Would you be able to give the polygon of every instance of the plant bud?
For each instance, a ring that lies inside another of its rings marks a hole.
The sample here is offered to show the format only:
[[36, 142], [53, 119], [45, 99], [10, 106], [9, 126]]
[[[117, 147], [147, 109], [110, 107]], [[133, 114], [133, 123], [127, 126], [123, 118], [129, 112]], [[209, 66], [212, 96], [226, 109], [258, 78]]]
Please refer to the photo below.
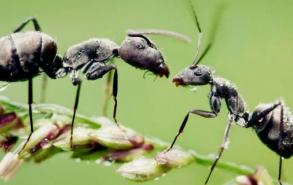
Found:
[[151, 180], [164, 174], [168, 169], [163, 166], [159, 165], [156, 161], [156, 160], [148, 158], [142, 157], [140, 158], [135, 160], [131, 162], [123, 164], [117, 171], [120, 174], [124, 177], [130, 180], [139, 181], [144, 181]]
[[144, 144], [141, 146], [133, 149], [123, 150], [116, 150], [111, 152], [106, 156], [103, 158], [106, 160], [118, 162], [128, 162], [133, 160], [144, 154], [153, 150], [154, 146], [151, 144]]
[[41, 121], [46, 123], [46, 124], [34, 131], [31, 137], [23, 150], [19, 154], [21, 158], [29, 157], [29, 156], [37, 150], [41, 148], [46, 144], [59, 133], [59, 127], [51, 122], [47, 120], [43, 120]]
[[[86, 145], [92, 142], [90, 135], [94, 130], [89, 128], [79, 127], [75, 127], [73, 133], [73, 144], [74, 146], [81, 145]], [[69, 151], [71, 150], [70, 143], [70, 131], [68, 130], [62, 137], [52, 144], [56, 147], [61, 149], [65, 151]]]
[[236, 181], [235, 179], [237, 185], [256, 185], [254, 184], [261, 185], [274, 185], [273, 181], [271, 177], [265, 168], [261, 167], [258, 167], [255, 173], [247, 176], [243, 175], [236, 177]]
[[169, 151], [164, 151], [160, 153], [156, 156], [156, 161], [160, 164], [171, 168], [180, 167], [188, 164], [194, 160], [193, 156], [190, 153], [177, 149], [174, 148]]
[[14, 176], [20, 167], [23, 162], [24, 161], [18, 158], [20, 157], [16, 154], [10, 152], [6, 154], [0, 163], [0, 177], [4, 180], [8, 180], [14, 177]]
[[144, 138], [143, 136], [138, 134], [132, 130], [126, 128], [118, 127], [117, 125], [114, 125], [110, 126], [106, 126], [99, 129], [95, 131], [90, 134], [92, 140], [95, 141], [104, 146], [111, 149], [127, 149], [139, 146], [143, 144], [144, 142]]
[[9, 133], [14, 130], [21, 129], [19, 128], [24, 128], [24, 126], [22, 122], [18, 116], [13, 112], [9, 113], [7, 113], [0, 115], [0, 134], [4, 134]]

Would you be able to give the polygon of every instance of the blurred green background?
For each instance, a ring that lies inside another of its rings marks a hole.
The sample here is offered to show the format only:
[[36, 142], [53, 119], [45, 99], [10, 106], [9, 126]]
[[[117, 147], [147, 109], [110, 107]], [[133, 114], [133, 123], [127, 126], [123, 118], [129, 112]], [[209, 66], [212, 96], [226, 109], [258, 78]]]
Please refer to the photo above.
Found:
[[[293, 1], [289, 0], [245, 0], [227, 0], [225, 10], [217, 32], [213, 48], [203, 62], [214, 67], [217, 75], [227, 78], [237, 85], [240, 92], [247, 102], [248, 109], [252, 110], [258, 103], [273, 101], [282, 95], [288, 105], [293, 107], [292, 63], [293, 45]], [[126, 29], [160, 28], [176, 31], [192, 36], [194, 42], [196, 37], [193, 19], [185, 0], [83, 0], [62, 1], [58, 0], [43, 1], [31, 0], [1, 0], [0, 11], [0, 34], [5, 35], [12, 31], [16, 26], [27, 17], [32, 15], [37, 17], [43, 30], [55, 38], [59, 45], [59, 51], [62, 55], [69, 46], [93, 37], [103, 37], [110, 38], [119, 43], [124, 39]], [[194, 93], [187, 88], [177, 88], [171, 83], [171, 79], [164, 78], [155, 80], [153, 76], [143, 77], [144, 72], [133, 68], [119, 59], [115, 59], [119, 72], [119, 97], [118, 118], [122, 123], [147, 135], [156, 136], [164, 140], [171, 141], [187, 111], [192, 108], [200, 108], [209, 109], [207, 95], [210, 87], [201, 87], [198, 92]], [[63, 154], [55, 157], [39, 165], [25, 163], [16, 178], [4, 184], [11, 185], [24, 184], [37, 185], [68, 184], [72, 185], [117, 184], [137, 184], [122, 178], [119, 174], [115, 173], [117, 166], [105, 167], [93, 163], [75, 162]], [[253, 166], [262, 165], [268, 168], [273, 177], [277, 176], [278, 157], [261, 143], [253, 131], [235, 126], [232, 130], [230, 147], [224, 154], [223, 159]], [[227, 116], [227, 111], [224, 105], [220, 116], [216, 119], [204, 119], [196, 116], [192, 116], [183, 135], [178, 142], [182, 147], [193, 149], [203, 154], [216, 153], [221, 142]], [[171, 77], [192, 62], [195, 44], [186, 44], [173, 39], [159, 36], [152, 36], [153, 40], [159, 45], [171, 70]], [[193, 164], [181, 169], [173, 170], [160, 180], [143, 183], [146, 185], [189, 184], [202, 184], [208, 172], [208, 168]], [[88, 115], [100, 115], [103, 96], [103, 88], [104, 80], [83, 83], [79, 112]], [[49, 80], [48, 102], [72, 107], [75, 93], [74, 88], [68, 78], [53, 81]], [[208, 33], [212, 31], [212, 18], [222, 0], [193, 0], [204, 32]], [[27, 83], [13, 83], [3, 94], [16, 101], [27, 102]], [[236, 175], [219, 170], [216, 170], [209, 184], [217, 185], [225, 183]], [[293, 167], [293, 160], [285, 160], [284, 173], [284, 179], [293, 183], [293, 176], [289, 174]], [[36, 104], [39, 100], [40, 84], [40, 78], [36, 79], [34, 88]]]

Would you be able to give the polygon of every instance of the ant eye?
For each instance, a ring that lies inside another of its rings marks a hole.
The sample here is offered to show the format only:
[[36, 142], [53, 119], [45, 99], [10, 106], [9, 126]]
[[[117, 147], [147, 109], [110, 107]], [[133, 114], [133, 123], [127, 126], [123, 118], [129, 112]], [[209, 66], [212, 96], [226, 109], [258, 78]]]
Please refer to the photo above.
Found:
[[138, 49], [144, 49], [145, 47], [145, 46], [141, 44], [137, 44], [136, 47]]

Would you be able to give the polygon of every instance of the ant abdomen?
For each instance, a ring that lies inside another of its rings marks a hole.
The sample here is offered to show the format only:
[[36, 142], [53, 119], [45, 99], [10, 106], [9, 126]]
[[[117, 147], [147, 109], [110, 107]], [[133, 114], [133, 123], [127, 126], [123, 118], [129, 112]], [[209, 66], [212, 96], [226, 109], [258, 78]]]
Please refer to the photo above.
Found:
[[0, 80], [3, 81], [10, 81], [10, 82], [23, 80], [27, 80], [28, 76], [34, 77], [40, 73], [40, 67], [46, 67], [46, 64], [50, 65], [56, 56], [57, 48], [56, 42], [48, 35], [44, 33], [36, 31], [29, 31], [27, 32], [19, 32], [15, 33], [5, 36], [0, 39], [0, 44], [1, 48], [0, 53]]
[[[293, 118], [291, 113], [289, 109], [282, 101], [278, 103], [262, 104], [257, 106], [250, 119], [249, 124], [256, 132], [261, 141], [266, 145], [272, 150], [281, 156], [285, 158], [290, 158], [293, 154]], [[270, 111], [266, 111], [273, 108], [275, 105], [275, 108]]]

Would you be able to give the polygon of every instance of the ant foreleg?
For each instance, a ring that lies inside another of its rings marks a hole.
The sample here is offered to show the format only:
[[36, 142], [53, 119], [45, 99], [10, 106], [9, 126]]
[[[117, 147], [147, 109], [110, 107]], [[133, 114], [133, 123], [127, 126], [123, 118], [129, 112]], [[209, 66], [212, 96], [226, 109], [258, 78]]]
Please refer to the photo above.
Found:
[[95, 79], [101, 78], [107, 73], [113, 70], [115, 70], [113, 80], [113, 87], [112, 91], [113, 91], [112, 95], [114, 99], [114, 105], [113, 118], [118, 127], [118, 124], [116, 118], [117, 103], [118, 85], [118, 73], [115, 65], [111, 64], [106, 65], [102, 63], [93, 63], [88, 69], [84, 71], [86, 76], [88, 80], [97, 80]]
[[171, 150], [176, 142], [176, 141], [180, 134], [182, 134], [189, 118], [190, 113], [191, 114], [195, 114], [206, 118], [213, 118], [217, 116], [217, 113], [213, 112], [206, 111], [202, 110], [195, 109], [190, 111], [189, 111], [186, 115], [178, 131], [178, 132], [173, 140], [171, 145], [167, 151]]
[[229, 117], [227, 125], [225, 129], [223, 141], [221, 145], [218, 153], [215, 160], [212, 165], [210, 169], [210, 171], [206, 179], [205, 184], [206, 185], [208, 182], [215, 167], [216, 167], [217, 163], [221, 157], [225, 149], [227, 148], [229, 135], [233, 120], [231, 116], [230, 118], [230, 114]]
[[26, 140], [26, 141], [22, 147], [22, 149], [18, 152], [21, 153], [25, 148], [31, 137], [34, 130], [33, 123], [32, 107], [33, 99], [33, 80], [31, 76], [28, 81], [28, 103], [29, 113], [30, 129], [30, 133], [27, 139]]

